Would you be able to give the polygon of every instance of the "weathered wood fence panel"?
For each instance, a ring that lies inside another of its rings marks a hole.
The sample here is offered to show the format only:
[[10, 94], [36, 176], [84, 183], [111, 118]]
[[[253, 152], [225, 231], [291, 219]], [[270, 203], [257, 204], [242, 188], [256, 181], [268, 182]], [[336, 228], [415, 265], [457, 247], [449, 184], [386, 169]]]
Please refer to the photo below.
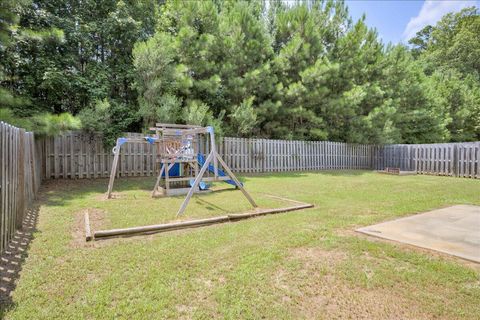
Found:
[[[58, 136], [49, 138], [45, 140], [45, 178], [70, 178], [74, 179], [91, 178], [104, 178], [109, 176], [113, 159], [113, 153], [111, 149], [106, 149], [103, 145], [101, 136], [79, 133], [69, 133]], [[122, 146], [120, 153], [117, 175], [122, 177], [135, 176], [149, 176], [153, 175], [155, 168], [155, 162], [156, 146], [139, 142], [132, 142]], [[128, 133], [124, 136], [132, 138], [140, 138], [144, 136], [139, 133]]]
[[377, 170], [382, 170], [387, 167], [392, 167], [399, 168], [403, 171], [409, 171], [413, 170], [413, 160], [412, 156], [414, 151], [413, 145], [405, 145], [400, 144], [396, 145], [382, 145], [374, 146], [374, 163], [373, 167]]
[[372, 146], [366, 145], [359, 145], [321, 141], [296, 141], [261, 139], [247, 139], [226, 137], [219, 144], [219, 150], [221, 155], [233, 170], [237, 172], [253, 173], [262, 172], [303, 171], [334, 169], [370, 169], [372, 165]]
[[0, 200], [0, 251], [5, 250], [9, 242], [12, 238], [16, 229], [21, 228], [25, 213], [30, 207], [40, 186], [42, 175], [42, 167], [43, 159], [42, 150], [43, 148], [41, 143], [36, 143], [34, 139], [33, 133], [27, 132], [23, 129], [17, 128], [0, 121], [0, 189], [1, 193]]
[[[374, 146], [321, 141], [296, 141], [261, 139], [251, 139], [226, 137], [217, 143], [217, 150], [234, 172], [249, 173], [341, 169], [371, 169], [374, 159], [373, 154]], [[45, 178], [93, 178], [108, 177], [113, 159], [113, 151], [104, 149], [100, 136], [89, 135], [80, 133], [69, 133], [51, 138], [45, 140]], [[121, 149], [117, 175], [121, 177], [138, 176], [150, 176], [159, 171], [155, 161], [156, 149], [154, 145], [142, 143], [126, 143]], [[209, 141], [204, 141], [200, 147], [200, 152], [206, 155], [210, 150]], [[125, 137], [140, 138], [144, 135], [137, 133], [127, 133]]]
[[[234, 172], [247, 173], [321, 170], [370, 169], [382, 170], [386, 167], [394, 167], [423, 174], [446, 175], [479, 178], [479, 156], [480, 143], [419, 144], [415, 145], [377, 145], [353, 144], [324, 141], [298, 141], [263, 139], [253, 139], [226, 137], [217, 143], [218, 152]], [[87, 178], [108, 177], [113, 159], [113, 152], [104, 148], [100, 137], [78, 133], [70, 133], [45, 140], [45, 178]], [[155, 175], [158, 170], [155, 162], [156, 146], [143, 143], [129, 143], [122, 146], [117, 175], [122, 177]], [[203, 141], [200, 147], [200, 152], [206, 155], [210, 150], [209, 141]], [[139, 138], [144, 136], [138, 133], [126, 133], [127, 137]]]
[[455, 145], [457, 157], [456, 155], [454, 170], [455, 170], [454, 176], [469, 178], [480, 178], [480, 143], [460, 143]]
[[420, 174], [427, 174], [451, 176], [470, 178], [480, 178], [480, 142], [471, 142], [467, 143], [424, 144], [404, 145], [397, 145], [375, 146], [375, 162], [374, 169], [381, 170], [387, 167], [397, 167], [403, 170], [409, 170], [414, 171]]

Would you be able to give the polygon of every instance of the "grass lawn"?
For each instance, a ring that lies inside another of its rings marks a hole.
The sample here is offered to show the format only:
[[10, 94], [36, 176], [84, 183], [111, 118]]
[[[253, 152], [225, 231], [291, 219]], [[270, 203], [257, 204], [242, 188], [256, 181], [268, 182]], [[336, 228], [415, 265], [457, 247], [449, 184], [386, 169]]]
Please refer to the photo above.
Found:
[[[369, 238], [352, 232], [355, 228], [406, 215], [455, 204], [480, 204], [480, 181], [437, 176], [392, 176], [363, 171], [326, 172], [314, 173], [288, 173], [243, 177], [247, 189], [262, 207], [279, 207], [287, 204], [264, 197], [266, 193], [315, 204], [315, 208], [206, 227], [145, 236], [104, 240], [86, 244], [83, 240], [83, 210], [91, 211], [93, 228], [103, 229], [160, 223], [173, 220], [183, 198], [151, 199], [149, 194], [153, 178], [135, 178], [116, 181], [117, 199], [105, 201], [103, 197], [108, 181], [51, 181], [44, 186], [40, 195], [38, 224], [10, 304], [3, 307], [3, 316], [8, 319], [108, 319], [213, 318], [246, 319], [334, 318], [397, 319], [411, 318], [480, 319], [480, 268], [473, 264], [429, 251]], [[203, 217], [247, 210], [250, 206], [239, 191], [223, 191], [193, 197], [184, 219]]]

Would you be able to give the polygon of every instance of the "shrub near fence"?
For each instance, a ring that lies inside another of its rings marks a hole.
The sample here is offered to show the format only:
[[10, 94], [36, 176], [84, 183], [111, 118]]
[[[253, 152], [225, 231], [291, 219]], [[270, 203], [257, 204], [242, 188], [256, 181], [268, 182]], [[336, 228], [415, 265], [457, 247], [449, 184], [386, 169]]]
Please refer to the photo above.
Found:
[[0, 251], [4, 251], [15, 232], [15, 230], [21, 228], [24, 215], [32, 204], [36, 193], [39, 189], [42, 177], [41, 170], [43, 160], [42, 145], [40, 142], [35, 142], [33, 133], [25, 132], [25, 130], [0, 122], [0, 189], [1, 193], [0, 200]]

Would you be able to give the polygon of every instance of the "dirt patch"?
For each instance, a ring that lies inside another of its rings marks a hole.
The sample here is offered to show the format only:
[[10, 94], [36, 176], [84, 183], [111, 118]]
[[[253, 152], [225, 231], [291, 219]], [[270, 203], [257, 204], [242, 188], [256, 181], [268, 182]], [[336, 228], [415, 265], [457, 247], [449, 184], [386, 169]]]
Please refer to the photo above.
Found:
[[316, 318], [323, 316], [328, 319], [343, 319], [347, 318], [364, 319], [420, 319], [434, 318], [425, 314], [411, 301], [402, 298], [387, 290], [367, 290], [363, 288], [353, 287], [349, 287], [334, 277], [326, 277], [325, 283], [321, 286], [316, 285], [305, 288], [304, 295], [299, 304], [299, 311], [307, 318]]
[[96, 184], [105, 184], [106, 179], [102, 178], [96, 178], [95, 180], [89, 179], [65, 179], [59, 178], [61, 179], [48, 179], [43, 181], [41, 187], [41, 191], [46, 192], [50, 191], [67, 190], [73, 189], [85, 186], [90, 186]]
[[176, 305], [175, 308], [178, 314], [179, 319], [191, 319], [193, 314], [195, 310], [195, 308], [191, 306], [185, 305]]
[[355, 286], [347, 282], [335, 273], [336, 266], [345, 262], [349, 258], [346, 252], [335, 250], [326, 250], [322, 248], [297, 248], [290, 251], [289, 261], [300, 262], [300, 265], [292, 270], [282, 268], [273, 273], [273, 284], [282, 294], [281, 301], [291, 306], [298, 318], [314, 319], [318, 318], [335, 319], [353, 318], [358, 319], [424, 319], [434, 317], [424, 313], [420, 307], [413, 301], [398, 295], [394, 290], [380, 288], [370, 289]]
[[90, 208], [79, 211], [75, 215], [75, 222], [73, 226], [72, 235], [73, 240], [72, 241], [71, 246], [75, 248], [84, 247], [96, 246], [95, 241], [86, 242], [85, 225], [85, 214], [87, 211], [89, 215], [90, 227], [92, 234], [94, 230], [99, 230], [103, 228], [108, 222], [104, 211], [99, 209], [94, 208]]

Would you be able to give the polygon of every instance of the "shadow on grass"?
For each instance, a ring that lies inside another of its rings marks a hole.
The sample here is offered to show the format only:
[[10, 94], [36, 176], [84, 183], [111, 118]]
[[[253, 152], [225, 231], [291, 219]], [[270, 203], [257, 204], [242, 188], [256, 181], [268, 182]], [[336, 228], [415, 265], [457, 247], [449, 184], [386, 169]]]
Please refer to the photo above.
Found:
[[[108, 178], [98, 178], [96, 179], [80, 179], [72, 180], [68, 179], [50, 180], [44, 182], [42, 191], [46, 196], [45, 204], [49, 206], [66, 206], [71, 200], [78, 199], [85, 199], [93, 195], [103, 196], [101, 195], [106, 195], [108, 184]], [[147, 192], [151, 192], [155, 181], [154, 177], [128, 177], [116, 180], [113, 191], [114, 193], [121, 192], [138, 190]]]
[[[65, 179], [45, 181], [43, 188], [47, 198], [44, 203], [49, 206], [64, 206], [74, 199], [85, 199], [93, 195], [101, 197], [107, 193], [108, 179], [102, 178], [96, 179], [67, 180]], [[155, 177], [128, 177], [116, 180], [113, 190], [113, 194], [131, 191], [140, 191], [150, 193], [155, 182]], [[215, 193], [238, 190], [232, 186], [217, 181], [214, 189]], [[186, 195], [173, 196], [173, 197], [184, 198]], [[245, 179], [238, 179], [243, 183], [247, 180]], [[163, 197], [159, 197], [155, 199], [160, 199]]]
[[195, 202], [200, 204], [206, 208], [208, 210], [213, 211], [218, 210], [225, 213], [228, 213], [229, 211], [221, 207], [203, 199], [199, 198], [195, 198], [194, 200]]
[[301, 171], [290, 171], [274, 172], [252, 173], [238, 173], [242, 177], [239, 177], [240, 181], [248, 181], [248, 178], [258, 177], [267, 178], [278, 178], [285, 177], [296, 178], [305, 177], [311, 174], [316, 174], [328, 176], [359, 176], [367, 174], [372, 172], [372, 170], [366, 169], [360, 170], [323, 170]]
[[[61, 180], [51, 180], [44, 183], [47, 197], [45, 204], [49, 206], [62, 206], [67, 205], [72, 199], [84, 199], [90, 196], [95, 195], [101, 196], [106, 194], [108, 183], [108, 178], [99, 178], [95, 179]], [[315, 174], [327, 176], [349, 177], [365, 175], [371, 172], [367, 170], [323, 170], [321, 171], [285, 172], [251, 173], [237, 173], [240, 181], [245, 184], [248, 191], [248, 183], [257, 177], [262, 177], [262, 179], [281, 178], [299, 178], [306, 177], [311, 174]], [[138, 190], [146, 192], [151, 192], [155, 182], [155, 177], [124, 177], [116, 179], [113, 190], [114, 193], [118, 193]], [[216, 182], [214, 188], [216, 193], [237, 190], [232, 187], [228, 187], [217, 189], [220, 186], [226, 186], [226, 184], [220, 182]]]
[[34, 237], [33, 235], [36, 229], [40, 204], [36, 202], [26, 213], [21, 230], [16, 231], [13, 238], [9, 243], [5, 251], [1, 254], [0, 269], [0, 318], [3, 318], [4, 313], [15, 306], [11, 296], [16, 287], [16, 281], [20, 278], [20, 274], [23, 265], [28, 255], [28, 251], [30, 244]]

